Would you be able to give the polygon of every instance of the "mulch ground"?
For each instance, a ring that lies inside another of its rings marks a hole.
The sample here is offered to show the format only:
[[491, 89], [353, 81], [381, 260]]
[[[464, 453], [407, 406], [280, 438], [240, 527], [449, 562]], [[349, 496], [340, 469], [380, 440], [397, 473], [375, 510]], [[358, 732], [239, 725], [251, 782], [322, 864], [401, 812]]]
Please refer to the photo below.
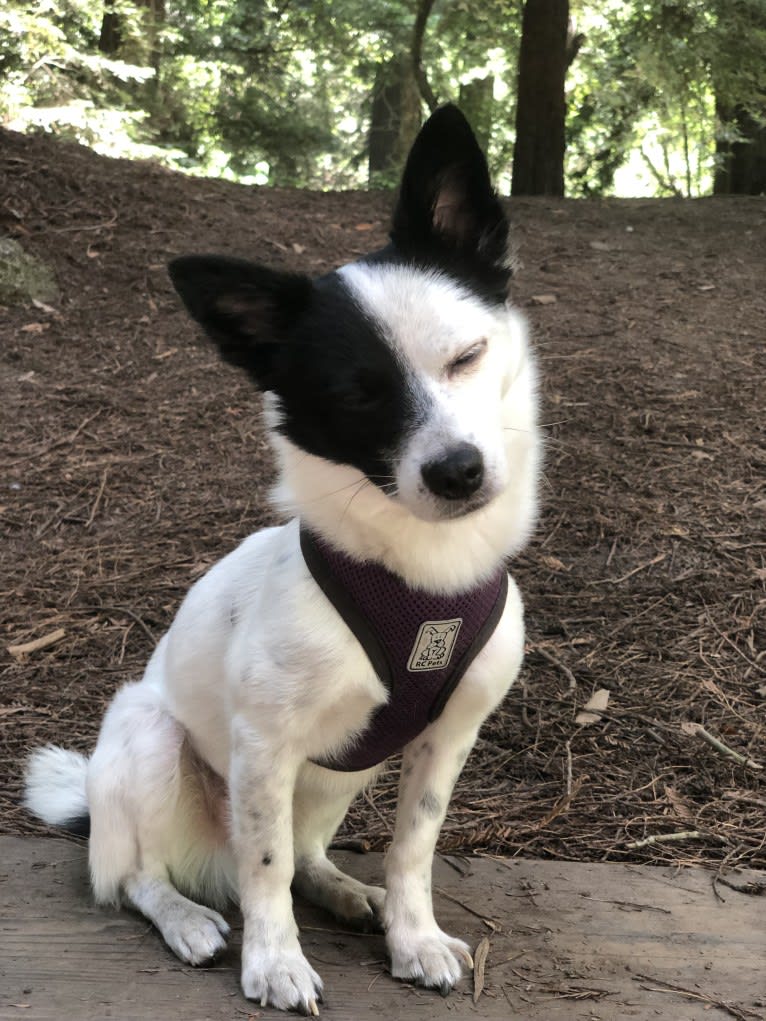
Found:
[[[440, 842], [442, 849], [570, 859], [766, 866], [766, 718], [766, 446], [764, 442], [766, 199], [710, 199], [693, 201], [513, 201], [511, 208], [519, 259], [513, 297], [530, 317], [542, 368], [547, 448], [542, 517], [532, 543], [512, 567], [527, 602], [528, 647], [523, 679], [488, 723], [458, 786]], [[76, 146], [4, 132], [0, 134], [0, 229], [52, 263], [63, 295], [55, 307], [3, 308], [0, 359], [2, 473], [0, 477], [2, 644], [0, 651], [0, 809], [6, 833], [45, 833], [18, 805], [20, 761], [29, 748], [50, 740], [88, 751], [94, 741], [104, 708], [119, 683], [137, 677], [191, 582], [251, 531], [276, 519], [267, 502], [273, 467], [258, 416], [258, 396], [197, 337], [171, 291], [163, 265], [172, 255], [212, 249], [317, 274], [383, 242], [391, 200], [386, 194], [324, 194], [258, 189], [176, 176], [148, 165], [106, 160]], [[390, 837], [397, 779], [393, 770], [353, 810], [344, 832], [381, 849]], [[577, 723], [577, 713], [600, 688], [609, 692], [608, 707], [594, 723]], [[24, 655], [7, 649], [64, 630], [56, 643]]]

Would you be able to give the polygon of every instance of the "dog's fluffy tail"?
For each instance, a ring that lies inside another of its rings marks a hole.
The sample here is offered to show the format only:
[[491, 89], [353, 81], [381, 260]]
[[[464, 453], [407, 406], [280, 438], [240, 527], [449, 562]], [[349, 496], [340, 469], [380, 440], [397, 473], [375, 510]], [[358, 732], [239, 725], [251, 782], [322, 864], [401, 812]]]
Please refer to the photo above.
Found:
[[56, 826], [78, 835], [89, 836], [90, 822], [86, 790], [86, 778], [88, 759], [79, 753], [50, 745], [34, 751], [26, 763], [23, 803], [28, 810], [50, 825]]

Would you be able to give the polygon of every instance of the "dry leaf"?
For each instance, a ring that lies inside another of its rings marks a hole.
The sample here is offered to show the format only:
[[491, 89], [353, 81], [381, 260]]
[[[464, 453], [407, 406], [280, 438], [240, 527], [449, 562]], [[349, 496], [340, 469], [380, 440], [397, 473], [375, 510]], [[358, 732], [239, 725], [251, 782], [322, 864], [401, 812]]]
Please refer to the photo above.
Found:
[[672, 786], [665, 785], [664, 790], [665, 795], [671, 806], [675, 814], [679, 817], [686, 820], [693, 818], [693, 814], [688, 806]]
[[473, 1003], [476, 1004], [484, 987], [485, 968], [490, 946], [489, 938], [484, 936], [476, 948], [474, 955], [474, 970], [473, 974], [474, 980]]
[[549, 555], [541, 557], [542, 563], [551, 570], [558, 572], [569, 570], [560, 559], [554, 556]]
[[599, 721], [601, 717], [601, 713], [607, 708], [610, 697], [610, 693], [608, 689], [600, 688], [592, 695], [583, 708], [577, 715], [575, 719], [576, 724], [583, 726]]

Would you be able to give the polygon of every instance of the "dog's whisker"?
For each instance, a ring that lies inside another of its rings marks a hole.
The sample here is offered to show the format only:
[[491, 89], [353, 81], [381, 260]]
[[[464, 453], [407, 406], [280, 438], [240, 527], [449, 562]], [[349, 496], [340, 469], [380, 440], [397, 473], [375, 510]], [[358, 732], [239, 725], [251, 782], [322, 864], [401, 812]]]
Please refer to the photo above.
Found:
[[302, 501], [304, 504], [308, 505], [320, 502], [344, 492], [353, 487], [361, 485], [368, 481], [366, 477], [360, 479], [356, 479], [346, 485], [334, 490], [323, 493], [313, 499]]
[[349, 509], [353, 501], [366, 486], [372, 484], [369, 479], [364, 478], [359, 485], [346, 504], [341, 515], [339, 522], [339, 526], [342, 524]]

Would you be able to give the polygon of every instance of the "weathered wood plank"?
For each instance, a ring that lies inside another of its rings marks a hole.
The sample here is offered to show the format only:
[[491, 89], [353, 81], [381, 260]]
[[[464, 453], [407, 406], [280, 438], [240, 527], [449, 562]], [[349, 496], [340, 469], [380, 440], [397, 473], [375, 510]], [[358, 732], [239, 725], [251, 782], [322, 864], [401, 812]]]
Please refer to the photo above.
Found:
[[[344, 933], [325, 915], [302, 904], [298, 911], [304, 949], [326, 983], [326, 1001], [321, 1014], [329, 1021], [362, 1021], [373, 1018], [524, 1019], [531, 1021], [615, 1020], [632, 1018], [715, 1019], [730, 1017], [766, 1017], [766, 921], [762, 899], [721, 888], [725, 903], [715, 899], [708, 872], [629, 866], [472, 859], [466, 876], [440, 859], [435, 869], [437, 915], [444, 928], [476, 945], [485, 934], [491, 939], [483, 994], [474, 1006], [469, 979], [448, 999], [392, 981], [386, 970], [382, 937]], [[62, 840], [1, 837], [0, 842], [0, 1019], [55, 1021], [143, 1021], [272, 1018], [283, 1016], [246, 1001], [238, 990], [240, 930], [236, 924], [230, 948], [212, 968], [193, 969], [180, 964], [140, 916], [94, 908], [88, 892], [84, 848]], [[381, 881], [381, 856], [338, 855], [350, 872], [368, 881]], [[663, 987], [663, 982], [681, 986], [699, 999]]]

